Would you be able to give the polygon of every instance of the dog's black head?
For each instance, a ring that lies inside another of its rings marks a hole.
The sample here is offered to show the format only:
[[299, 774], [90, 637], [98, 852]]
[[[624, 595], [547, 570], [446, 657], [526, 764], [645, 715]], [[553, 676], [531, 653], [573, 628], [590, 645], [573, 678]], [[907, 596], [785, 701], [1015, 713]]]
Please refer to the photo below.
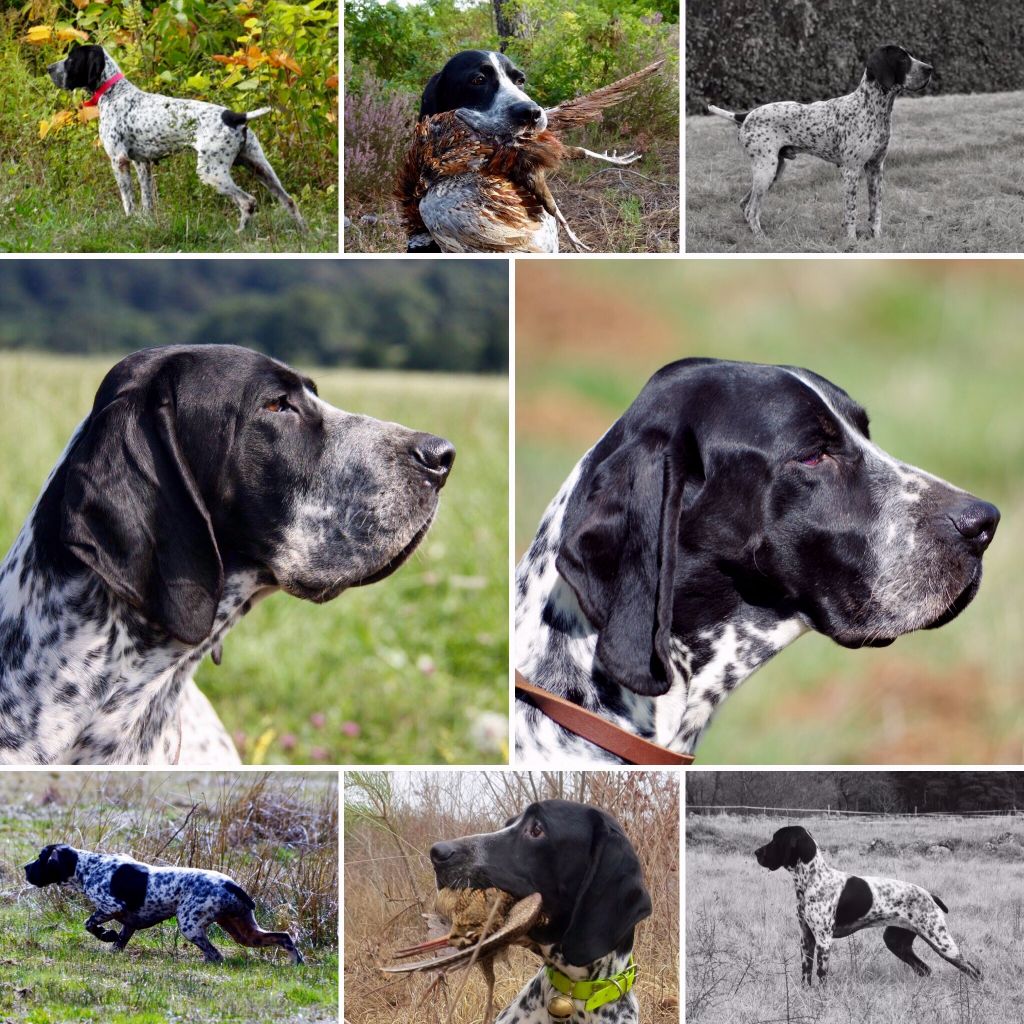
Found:
[[497, 888], [519, 899], [539, 892], [547, 922], [530, 933], [533, 940], [542, 944], [558, 944], [562, 956], [572, 965], [585, 965], [615, 950], [631, 949], [635, 925], [651, 914], [651, 904], [635, 849], [612, 816], [594, 807], [564, 800], [547, 800], [532, 804], [499, 831], [436, 844], [430, 851], [439, 888]]
[[883, 91], [900, 90], [904, 89], [917, 90], [924, 88], [932, 76], [933, 67], [912, 57], [905, 49], [897, 45], [889, 44], [877, 48], [869, 57], [866, 66], [867, 81], [876, 82]]
[[[695, 652], [723, 639], [722, 624], [741, 619], [782, 624], [787, 629], [813, 628], [845, 646], [882, 645], [909, 631], [947, 623], [972, 600], [980, 584], [982, 558], [1000, 518], [996, 508], [885, 453], [869, 440], [867, 413], [843, 391], [815, 373], [796, 368], [689, 358], [663, 368], [648, 383], [633, 404], [584, 459], [564, 512], [555, 565], [598, 635], [597, 655], [611, 678], [643, 695], [662, 695], [670, 687], [673, 640], [678, 639]], [[551, 600], [545, 614], [558, 617], [558, 603]]]
[[36, 860], [24, 866], [26, 879], [30, 884], [40, 887], [64, 882], [70, 879], [75, 873], [78, 861], [78, 854], [73, 848], [65, 844], [51, 844], [44, 847]]
[[502, 53], [482, 50], [467, 50], [457, 54], [448, 61], [443, 69], [429, 80], [421, 98], [420, 118], [456, 109], [464, 121], [481, 133], [505, 136], [543, 130], [548, 122], [544, 111], [524, 92], [525, 74]]
[[277, 361], [241, 347], [209, 345], [145, 349], [117, 363], [101, 384], [92, 411], [78, 431], [38, 507], [34, 522], [36, 538], [59, 537], [61, 549], [95, 572], [113, 593], [138, 611], [144, 619], [184, 643], [195, 644], [208, 637], [222, 600], [233, 610], [246, 598], [225, 590], [226, 570], [250, 574], [258, 584], [318, 602], [329, 600], [348, 587], [372, 583], [390, 574], [410, 555], [428, 530], [454, 458], [454, 448], [444, 439], [335, 408], [318, 398], [313, 381]]
[[809, 863], [817, 854], [817, 846], [810, 834], [801, 826], [786, 826], [776, 831], [770, 841], [754, 851], [758, 864], [772, 871], [782, 868], [793, 868], [799, 863]]
[[107, 57], [103, 48], [96, 45], [81, 45], [73, 44], [64, 60], [49, 65], [47, 71], [54, 84], [63, 89], [72, 90], [79, 88], [95, 91], [103, 83]]

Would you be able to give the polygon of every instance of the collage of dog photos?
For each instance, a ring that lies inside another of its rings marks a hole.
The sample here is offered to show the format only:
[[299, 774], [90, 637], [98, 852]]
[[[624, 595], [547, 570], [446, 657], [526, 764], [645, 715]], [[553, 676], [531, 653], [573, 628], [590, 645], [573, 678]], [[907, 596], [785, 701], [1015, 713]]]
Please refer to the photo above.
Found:
[[0, 1024], [1024, 1024], [1024, 3], [1004, 0], [0, 0], [0, 889]]

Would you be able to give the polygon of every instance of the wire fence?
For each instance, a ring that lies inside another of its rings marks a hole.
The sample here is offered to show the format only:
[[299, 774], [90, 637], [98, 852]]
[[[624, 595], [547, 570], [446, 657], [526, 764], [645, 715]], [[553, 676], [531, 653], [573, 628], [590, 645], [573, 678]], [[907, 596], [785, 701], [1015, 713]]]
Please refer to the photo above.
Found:
[[843, 809], [827, 806], [822, 808], [776, 807], [745, 805], [706, 805], [687, 802], [686, 812], [711, 816], [717, 815], [736, 814], [769, 818], [778, 816], [811, 815], [823, 817], [845, 817], [880, 818], [899, 823], [897, 819], [915, 820], [924, 818], [937, 819], [955, 819], [967, 817], [1001, 819], [1009, 819], [1020, 817], [1024, 811], [1014, 808], [999, 810], [923, 811], [918, 809], [893, 811], [867, 811]]

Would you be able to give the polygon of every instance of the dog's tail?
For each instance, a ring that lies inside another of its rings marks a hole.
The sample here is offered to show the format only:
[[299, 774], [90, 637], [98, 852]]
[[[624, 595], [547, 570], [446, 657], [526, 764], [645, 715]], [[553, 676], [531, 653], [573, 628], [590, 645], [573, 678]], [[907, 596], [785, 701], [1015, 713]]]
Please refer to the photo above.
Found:
[[251, 120], [271, 112], [273, 108], [269, 107], [264, 107], [250, 112], [238, 113], [225, 109], [222, 113], [222, 119], [225, 125], [231, 128], [236, 128], [243, 127]]
[[944, 913], [948, 913], [948, 907], [944, 903], [938, 896], [933, 893], [930, 893], [931, 897], [938, 906]]
[[224, 888], [250, 910], [254, 909], [256, 905], [255, 902], [249, 894], [237, 884], [232, 881], [228, 881], [224, 883]]
[[749, 113], [749, 111], [735, 112], [731, 112], [708, 103], [707, 108], [708, 113], [733, 121], [737, 125], [741, 125]]

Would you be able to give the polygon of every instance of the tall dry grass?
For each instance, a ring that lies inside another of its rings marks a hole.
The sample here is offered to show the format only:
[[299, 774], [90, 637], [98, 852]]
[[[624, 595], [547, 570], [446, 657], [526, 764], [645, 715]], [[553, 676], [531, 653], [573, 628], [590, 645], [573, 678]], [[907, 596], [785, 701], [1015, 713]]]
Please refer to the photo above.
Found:
[[[497, 828], [535, 799], [562, 798], [594, 804], [616, 816], [637, 849], [653, 904], [652, 916], [637, 926], [635, 956], [640, 969], [637, 984], [641, 1020], [648, 1024], [677, 1024], [679, 992], [679, 795], [677, 778], [669, 773], [516, 773], [350, 773], [346, 773], [345, 812], [345, 1019], [352, 1024], [447, 1024], [478, 1024], [483, 1017], [485, 990], [480, 972], [456, 972], [441, 982], [429, 975], [387, 976], [378, 969], [393, 950], [426, 938], [420, 914], [431, 909], [435, 887], [428, 851], [439, 840]], [[522, 949], [514, 949], [496, 968], [495, 1006], [508, 1005], [541, 964], [538, 958]]]

